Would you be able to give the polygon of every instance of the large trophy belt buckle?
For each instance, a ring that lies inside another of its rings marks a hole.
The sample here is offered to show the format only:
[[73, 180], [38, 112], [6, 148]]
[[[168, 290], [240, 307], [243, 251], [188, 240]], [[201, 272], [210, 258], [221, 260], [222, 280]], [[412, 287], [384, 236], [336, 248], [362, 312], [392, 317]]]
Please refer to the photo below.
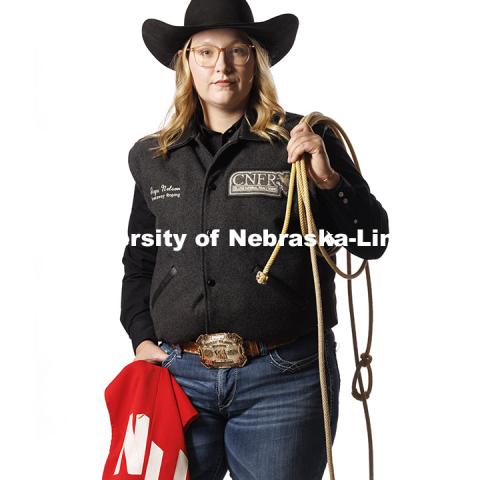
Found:
[[247, 357], [244, 349], [242, 337], [236, 333], [232, 333], [222, 332], [224, 333], [202, 334], [195, 340], [198, 346], [200, 356], [200, 360], [203, 365], [208, 368], [220, 368], [243, 367], [247, 361]]

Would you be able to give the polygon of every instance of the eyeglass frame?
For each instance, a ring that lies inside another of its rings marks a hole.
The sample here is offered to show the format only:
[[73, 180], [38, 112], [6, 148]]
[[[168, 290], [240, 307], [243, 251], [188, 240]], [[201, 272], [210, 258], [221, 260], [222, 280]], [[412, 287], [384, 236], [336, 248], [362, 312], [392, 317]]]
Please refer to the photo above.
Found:
[[[215, 45], [207, 44], [203, 44], [205, 45], [201, 45], [194, 47], [186, 48], [185, 51], [193, 51], [194, 53], [195, 63], [196, 61], [197, 65], [203, 68], [211, 68], [215, 66], [222, 51], [227, 51], [225, 50], [233, 46], [225, 47], [219, 47]], [[195, 50], [206, 46], [215, 48], [217, 52], [217, 56], [212, 66], [204, 66], [199, 64], [195, 54]], [[242, 64], [233, 64], [238, 66], [242, 66], [247, 64], [250, 58], [252, 48], [255, 49], [255, 45], [252, 44], [242, 43], [240, 44], [247, 46], [249, 50], [249, 54], [247, 60]], [[177, 51], [178, 56], [184, 51], [181, 49]]]

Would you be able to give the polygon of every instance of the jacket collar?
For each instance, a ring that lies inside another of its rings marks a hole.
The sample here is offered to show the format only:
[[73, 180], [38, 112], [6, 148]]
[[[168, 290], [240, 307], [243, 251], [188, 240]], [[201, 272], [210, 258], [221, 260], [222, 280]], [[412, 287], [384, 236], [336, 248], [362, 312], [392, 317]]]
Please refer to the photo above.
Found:
[[[168, 148], [169, 151], [185, 145], [195, 139], [199, 139], [201, 133], [198, 127], [198, 119], [197, 115], [200, 115], [200, 111], [197, 109], [181, 136], [171, 145]], [[242, 121], [238, 129], [238, 138], [241, 139], [255, 141], [269, 141], [250, 131], [250, 127], [246, 118], [246, 116], [252, 125], [256, 119], [256, 111], [251, 107], [242, 118]], [[237, 131], [234, 137], [234, 139], [237, 135]]]
[[[244, 115], [241, 124], [239, 128], [239, 133], [238, 137], [241, 139], [247, 140], [264, 142], [268, 142], [268, 140], [250, 131], [250, 127]], [[246, 111], [246, 118], [247, 116], [249, 121], [252, 125], [256, 122], [257, 114], [256, 112], [252, 107]]]

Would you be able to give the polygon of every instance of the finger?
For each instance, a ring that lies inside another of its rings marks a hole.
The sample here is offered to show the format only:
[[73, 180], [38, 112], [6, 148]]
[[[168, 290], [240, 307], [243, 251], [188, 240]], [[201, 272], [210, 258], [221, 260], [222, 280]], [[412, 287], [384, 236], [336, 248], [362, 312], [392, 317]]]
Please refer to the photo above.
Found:
[[309, 137], [312, 135], [307, 133], [309, 132], [299, 132], [297, 135], [291, 138], [290, 139], [287, 145], [287, 151], [292, 151], [293, 149], [297, 144], [309, 139]]
[[294, 133], [300, 130], [300, 131], [305, 129], [305, 123], [298, 123], [298, 124], [294, 126], [291, 130], [291, 134], [292, 132]]
[[312, 137], [312, 134], [307, 133], [303, 133], [290, 140], [288, 144], [287, 145], [287, 150], [289, 158], [291, 158], [292, 153], [299, 144], [310, 141], [315, 141], [315, 137]]
[[297, 124], [290, 132], [290, 137], [295, 136], [302, 132], [308, 131], [308, 127], [306, 123], [304, 122]]
[[302, 134], [303, 133], [305, 133], [309, 131], [308, 127], [305, 123], [301, 123], [296, 126], [291, 130], [290, 135], [291, 137], [295, 137]]
[[302, 137], [304, 141], [299, 141], [297, 145], [293, 146], [290, 155], [290, 161], [298, 161], [305, 152], [311, 155], [319, 153], [322, 149], [321, 140], [319, 140], [318, 136], [314, 135], [307, 134]]
[[290, 154], [288, 162], [293, 163], [299, 160], [300, 160], [304, 153], [313, 148], [314, 144], [310, 141], [304, 141], [295, 146], [295, 147]]

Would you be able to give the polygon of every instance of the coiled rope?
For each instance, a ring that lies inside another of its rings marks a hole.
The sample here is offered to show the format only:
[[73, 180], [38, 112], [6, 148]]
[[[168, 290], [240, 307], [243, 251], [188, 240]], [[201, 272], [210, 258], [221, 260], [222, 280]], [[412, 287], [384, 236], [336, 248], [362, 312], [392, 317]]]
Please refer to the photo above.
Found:
[[[331, 257], [340, 247], [336, 247], [329, 252], [319, 243], [318, 232], [311, 210], [307, 176], [305, 164], [305, 155], [300, 160], [292, 164], [284, 223], [281, 234], [286, 234], [289, 225], [294, 192], [295, 179], [297, 188], [299, 214], [302, 236], [308, 233], [315, 235], [316, 245], [309, 246], [315, 288], [318, 334], [319, 369], [325, 433], [327, 458], [330, 480], [335, 480], [332, 451], [332, 444], [330, 424], [330, 415], [324, 361], [324, 326], [320, 279], [318, 270], [317, 255], [322, 256], [331, 268], [342, 277], [347, 279], [348, 295], [355, 363], [356, 367], [352, 383], [352, 396], [356, 399], [362, 401], [366, 422], [369, 450], [369, 479], [373, 480], [374, 476], [373, 463], [373, 444], [370, 419], [367, 402], [371, 392], [373, 379], [371, 366], [372, 358], [370, 354], [373, 324], [372, 289], [368, 261], [364, 259], [356, 272], [351, 273], [351, 254], [347, 250], [347, 273], [341, 271]], [[354, 312], [352, 288], [352, 280], [360, 275], [365, 270], [367, 284], [369, 321], [367, 347], [365, 352], [358, 356], [358, 347]], [[306, 123], [313, 132], [312, 126], [321, 122], [332, 128], [334, 133], [348, 148], [357, 170], [361, 174], [359, 164], [353, 147], [347, 135], [337, 122], [319, 112], [313, 112], [299, 120]], [[279, 239], [263, 270], [256, 273], [257, 283], [264, 284], [268, 282], [268, 273], [280, 251], [281, 245]], [[368, 387], [365, 393], [360, 371], [361, 367], [366, 367], [368, 372]], [[360, 393], [356, 388], [357, 380], [360, 388]]]

